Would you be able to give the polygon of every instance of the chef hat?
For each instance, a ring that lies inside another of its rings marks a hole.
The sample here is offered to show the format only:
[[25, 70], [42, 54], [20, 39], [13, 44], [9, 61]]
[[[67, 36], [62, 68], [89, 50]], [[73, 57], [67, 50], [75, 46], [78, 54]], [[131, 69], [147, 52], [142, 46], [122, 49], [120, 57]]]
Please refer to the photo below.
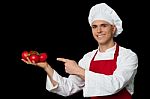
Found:
[[114, 34], [115, 37], [119, 35], [123, 30], [122, 26], [122, 22], [120, 18], [114, 10], [106, 4], [104, 3], [99, 3], [101, 4], [97, 4], [90, 9], [88, 20], [91, 27], [93, 21], [98, 20], [104, 20], [110, 23], [110, 24], [114, 24], [115, 25], [117, 29], [115, 35]]

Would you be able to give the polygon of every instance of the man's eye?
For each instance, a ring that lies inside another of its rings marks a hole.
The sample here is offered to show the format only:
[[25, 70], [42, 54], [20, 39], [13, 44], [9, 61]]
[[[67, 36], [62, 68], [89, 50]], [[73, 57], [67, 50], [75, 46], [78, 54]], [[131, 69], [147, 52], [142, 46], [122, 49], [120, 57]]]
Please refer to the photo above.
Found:
[[96, 28], [96, 26], [92, 26], [92, 28]]

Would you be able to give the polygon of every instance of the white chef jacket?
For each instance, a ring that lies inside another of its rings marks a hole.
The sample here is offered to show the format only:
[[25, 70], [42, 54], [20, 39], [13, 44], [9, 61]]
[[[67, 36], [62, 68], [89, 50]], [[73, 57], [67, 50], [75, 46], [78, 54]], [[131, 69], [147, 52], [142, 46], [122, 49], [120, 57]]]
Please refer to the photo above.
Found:
[[[53, 79], [59, 83], [55, 86], [53, 86], [48, 76], [47, 77], [46, 84], [46, 88], [48, 91], [56, 93], [63, 96], [68, 96], [73, 94], [83, 89], [83, 96], [85, 97], [100, 96], [111, 95], [118, 92], [119, 91], [123, 88], [126, 87], [126, 88], [131, 95], [134, 93], [134, 82], [135, 76], [137, 72], [138, 62], [138, 58], [136, 53], [135, 53], [130, 49], [129, 49], [119, 46], [119, 54], [117, 58], [117, 67], [113, 74], [114, 75], [106, 75], [89, 71], [90, 65], [90, 63], [95, 54], [98, 49], [96, 49], [85, 54], [82, 59], [78, 62], [79, 66], [80, 66], [85, 69], [85, 80], [82, 79], [75, 75], [71, 75], [67, 78], [68, 77], [63, 77], [60, 75], [55, 71], [54, 70]], [[94, 60], [109, 60], [114, 58], [115, 48], [116, 50], [116, 45], [111, 48], [108, 49], [104, 52], [97, 51], [99, 52], [96, 55]]]

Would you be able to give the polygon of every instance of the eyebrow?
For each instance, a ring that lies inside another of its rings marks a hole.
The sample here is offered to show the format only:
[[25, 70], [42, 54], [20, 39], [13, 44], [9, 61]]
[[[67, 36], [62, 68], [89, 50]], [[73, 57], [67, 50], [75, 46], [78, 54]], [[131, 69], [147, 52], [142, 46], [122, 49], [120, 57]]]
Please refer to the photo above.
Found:
[[103, 23], [101, 24], [97, 24], [99, 25], [93, 24], [92, 26], [104, 25], [112, 25], [107, 23]]

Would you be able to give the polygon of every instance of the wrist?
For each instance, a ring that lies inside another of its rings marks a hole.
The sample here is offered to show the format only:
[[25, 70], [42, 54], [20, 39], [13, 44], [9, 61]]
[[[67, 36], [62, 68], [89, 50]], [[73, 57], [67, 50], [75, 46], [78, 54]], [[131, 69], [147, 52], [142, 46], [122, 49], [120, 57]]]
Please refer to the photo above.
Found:
[[47, 64], [44, 68], [45, 71], [49, 71], [47, 70], [51, 67], [48, 65]]
[[47, 65], [44, 69], [48, 74], [53, 75], [53, 71], [54, 73], [53, 67], [52, 69], [50, 65]]
[[85, 70], [83, 68], [79, 67], [78, 66], [77, 75], [80, 76], [83, 80], [85, 77]]

